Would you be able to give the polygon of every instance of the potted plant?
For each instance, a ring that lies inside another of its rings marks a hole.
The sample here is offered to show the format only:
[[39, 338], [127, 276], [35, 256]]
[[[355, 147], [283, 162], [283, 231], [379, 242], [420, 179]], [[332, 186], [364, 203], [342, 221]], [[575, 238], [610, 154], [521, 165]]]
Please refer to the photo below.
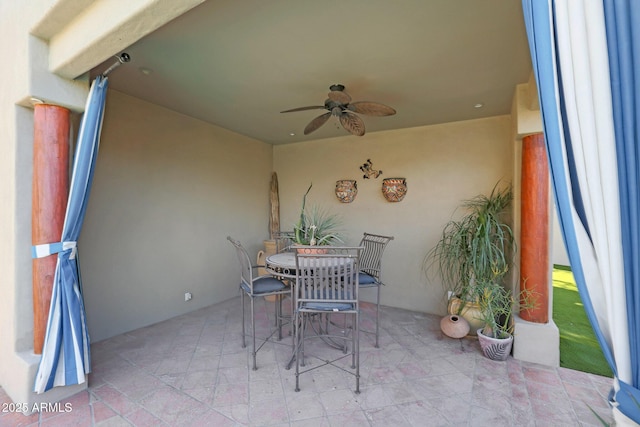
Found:
[[314, 206], [309, 209], [306, 208], [306, 198], [312, 187], [312, 183], [303, 197], [302, 206], [298, 222], [294, 226], [294, 231], [293, 240], [297, 245], [308, 246], [319, 246], [330, 245], [334, 243], [342, 242], [342, 238], [338, 232], [338, 228], [340, 224], [340, 219], [338, 215], [329, 213], [318, 206]]
[[512, 265], [515, 246], [513, 231], [505, 218], [506, 211], [512, 199], [511, 185], [500, 189], [497, 183], [489, 195], [479, 195], [462, 203], [461, 207], [467, 212], [461, 219], [449, 221], [444, 227], [441, 238], [425, 257], [425, 269], [436, 267], [448, 294], [450, 314], [459, 314], [471, 324], [471, 334], [484, 325], [480, 305], [487, 284], [503, 285]]
[[496, 283], [482, 284], [483, 293], [479, 300], [481, 316], [484, 326], [478, 329], [477, 333], [481, 348], [485, 356], [493, 360], [505, 360], [511, 352], [513, 341], [513, 312], [516, 307], [520, 309], [532, 309], [536, 304], [531, 290], [523, 290], [519, 295], [519, 302], [515, 299], [511, 291]]

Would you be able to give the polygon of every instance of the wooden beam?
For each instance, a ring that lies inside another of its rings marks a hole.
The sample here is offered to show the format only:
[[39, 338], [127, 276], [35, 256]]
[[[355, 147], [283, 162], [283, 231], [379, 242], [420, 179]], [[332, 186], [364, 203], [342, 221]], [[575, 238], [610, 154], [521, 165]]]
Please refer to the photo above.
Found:
[[[69, 145], [70, 111], [63, 107], [45, 104], [36, 104], [34, 108], [34, 129], [32, 203], [32, 245], [60, 242], [68, 197], [69, 179]], [[48, 320], [54, 274], [57, 260], [57, 254], [33, 260], [33, 298], [34, 320], [34, 354], [41, 354]]]
[[537, 323], [547, 323], [549, 319], [549, 185], [549, 173], [547, 157], [543, 133], [523, 137], [522, 168], [521, 210], [521, 240], [520, 244], [521, 260], [520, 270], [521, 274], [520, 289], [529, 292], [534, 300], [535, 308], [528, 310], [521, 310], [520, 317], [525, 320]]

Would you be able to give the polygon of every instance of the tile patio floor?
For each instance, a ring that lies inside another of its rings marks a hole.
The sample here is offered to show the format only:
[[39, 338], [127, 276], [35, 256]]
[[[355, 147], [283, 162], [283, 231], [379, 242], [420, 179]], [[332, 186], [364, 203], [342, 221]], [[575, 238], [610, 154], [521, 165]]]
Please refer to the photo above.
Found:
[[[493, 362], [482, 356], [477, 339], [467, 338], [456, 340], [443, 336], [439, 328], [440, 317], [386, 307], [382, 310], [381, 349], [374, 348], [372, 336], [363, 334], [361, 341], [361, 394], [355, 395], [355, 378], [331, 366], [325, 366], [301, 376], [301, 392], [294, 392], [294, 372], [283, 367], [290, 356], [290, 338], [283, 339], [282, 344], [268, 343], [258, 354], [258, 371], [250, 370], [248, 349], [241, 349], [239, 297], [197, 311], [105, 340], [92, 345], [93, 372], [90, 376], [88, 389], [67, 400], [73, 410], [66, 413], [46, 412], [30, 415], [0, 413], [0, 426], [245, 426], [394, 426], [600, 426], [587, 404], [608, 422], [612, 420], [606, 401], [611, 379], [561, 368], [555, 368], [509, 359], [505, 362]], [[272, 314], [272, 304], [259, 299], [260, 332], [271, 326], [266, 314]], [[373, 305], [363, 304], [362, 327], [372, 326]], [[8, 396], [0, 388], [0, 402], [10, 402]]]

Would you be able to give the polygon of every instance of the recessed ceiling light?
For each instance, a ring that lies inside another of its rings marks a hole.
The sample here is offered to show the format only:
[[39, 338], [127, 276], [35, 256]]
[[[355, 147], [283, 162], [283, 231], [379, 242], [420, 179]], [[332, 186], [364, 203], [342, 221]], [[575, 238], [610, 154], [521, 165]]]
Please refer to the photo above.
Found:
[[143, 74], [147, 76], [151, 74], [152, 72], [152, 70], [148, 68], [142, 67], [138, 70]]
[[474, 106], [474, 108], [478, 109], [484, 107], [484, 103], [476, 103]]
[[295, 136], [296, 134], [292, 132], [288, 134], [291, 136]]

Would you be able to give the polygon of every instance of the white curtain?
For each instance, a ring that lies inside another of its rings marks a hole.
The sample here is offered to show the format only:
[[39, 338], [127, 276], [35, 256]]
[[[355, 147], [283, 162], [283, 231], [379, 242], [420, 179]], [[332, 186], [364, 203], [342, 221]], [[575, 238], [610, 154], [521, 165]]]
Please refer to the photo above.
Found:
[[[615, 376], [611, 401], [623, 414], [636, 422], [640, 422], [640, 401], [632, 362], [638, 337], [630, 335], [630, 325], [636, 331], [633, 320], [640, 307], [629, 304], [628, 298], [639, 285], [629, 280], [624, 272], [629, 268], [636, 269], [639, 261], [636, 255], [629, 258], [625, 238], [637, 228], [637, 223], [621, 222], [629, 203], [621, 198], [620, 183], [631, 179], [636, 196], [638, 189], [637, 177], [620, 173], [620, 133], [615, 123], [619, 115], [629, 114], [628, 108], [614, 108], [612, 89], [620, 86], [612, 77], [610, 67], [611, 49], [619, 44], [620, 40], [612, 41], [611, 36], [618, 24], [609, 12], [619, 7], [628, 8], [635, 0], [523, 0], [523, 7], [540, 101], [545, 136], [562, 231], [572, 267], [587, 314]], [[632, 136], [631, 145], [638, 146], [637, 134]], [[633, 82], [622, 91], [635, 91]]]

